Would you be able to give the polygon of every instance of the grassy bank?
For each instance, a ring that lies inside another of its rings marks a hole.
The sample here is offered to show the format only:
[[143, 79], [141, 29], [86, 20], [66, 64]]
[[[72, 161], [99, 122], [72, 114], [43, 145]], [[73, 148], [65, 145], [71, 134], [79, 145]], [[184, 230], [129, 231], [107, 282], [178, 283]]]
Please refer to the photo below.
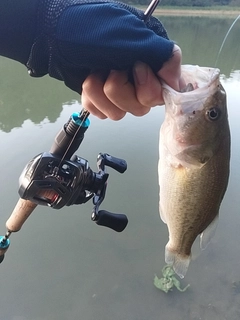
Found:
[[[155, 9], [154, 14], [155, 16], [159, 16], [163, 15], [168, 16], [208, 16], [225, 17], [236, 18], [240, 13], [240, 7], [219, 6], [207, 7], [182, 7], [168, 6], [170, 7], [160, 5]], [[143, 7], [138, 7], [143, 10], [147, 8], [142, 6]]]

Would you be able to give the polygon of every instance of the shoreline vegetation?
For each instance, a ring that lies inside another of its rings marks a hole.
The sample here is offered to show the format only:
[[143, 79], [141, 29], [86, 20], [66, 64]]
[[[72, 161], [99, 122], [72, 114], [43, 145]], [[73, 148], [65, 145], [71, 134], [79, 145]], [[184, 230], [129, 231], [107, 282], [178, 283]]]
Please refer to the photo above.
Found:
[[[158, 6], [155, 10], [153, 14], [155, 16], [196, 16], [200, 17], [202, 16], [209, 17], [213, 17], [236, 18], [239, 14], [240, 16], [240, 7], [230, 7], [226, 6], [218, 7], [195, 7], [191, 8], [187, 7], [174, 7]], [[144, 6], [136, 6], [143, 11], [147, 8]]]

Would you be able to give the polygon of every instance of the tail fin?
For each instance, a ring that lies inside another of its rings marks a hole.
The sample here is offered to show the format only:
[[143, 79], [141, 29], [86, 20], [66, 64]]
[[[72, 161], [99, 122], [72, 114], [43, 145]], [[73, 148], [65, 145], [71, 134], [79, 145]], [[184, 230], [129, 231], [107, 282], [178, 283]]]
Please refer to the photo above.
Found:
[[184, 278], [188, 269], [189, 264], [191, 259], [191, 256], [183, 255], [180, 254], [170, 248], [168, 244], [167, 244], [165, 248], [165, 262], [173, 267], [173, 269], [177, 275], [181, 278]]

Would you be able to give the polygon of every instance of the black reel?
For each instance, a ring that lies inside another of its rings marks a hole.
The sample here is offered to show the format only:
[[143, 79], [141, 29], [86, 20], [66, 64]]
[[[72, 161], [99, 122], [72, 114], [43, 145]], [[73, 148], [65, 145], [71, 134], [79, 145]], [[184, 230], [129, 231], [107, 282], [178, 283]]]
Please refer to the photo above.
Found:
[[98, 172], [93, 172], [89, 166], [88, 161], [76, 155], [72, 156], [81, 143], [84, 137], [84, 133], [89, 125], [89, 121], [86, 116], [86, 113], [74, 113], [56, 137], [50, 152], [45, 152], [40, 154], [35, 157], [27, 164], [20, 177], [19, 182], [20, 183], [19, 192], [20, 197], [24, 199], [29, 200], [39, 205], [45, 205], [57, 209], [75, 204], [81, 204], [93, 199], [94, 206], [91, 219], [99, 225], [105, 226], [119, 232], [124, 230], [128, 222], [126, 215], [113, 213], [103, 210], [98, 209], [105, 197], [109, 174], [105, 170], [106, 165], [123, 174], [127, 168], [126, 161], [112, 156], [108, 154], [98, 154], [97, 163]]

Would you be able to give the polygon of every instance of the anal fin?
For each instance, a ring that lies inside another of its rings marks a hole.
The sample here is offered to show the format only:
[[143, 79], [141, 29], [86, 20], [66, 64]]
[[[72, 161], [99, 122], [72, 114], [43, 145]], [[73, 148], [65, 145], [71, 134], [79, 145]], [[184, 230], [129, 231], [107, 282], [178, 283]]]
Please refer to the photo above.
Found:
[[161, 207], [161, 203], [159, 201], [159, 211], [161, 220], [166, 224], [167, 223], [166, 220], [166, 215], [165, 217], [164, 212]]
[[200, 235], [200, 246], [201, 250], [207, 249], [206, 248], [215, 234], [217, 228], [219, 217], [219, 215], [217, 215], [213, 221], [210, 224]]

